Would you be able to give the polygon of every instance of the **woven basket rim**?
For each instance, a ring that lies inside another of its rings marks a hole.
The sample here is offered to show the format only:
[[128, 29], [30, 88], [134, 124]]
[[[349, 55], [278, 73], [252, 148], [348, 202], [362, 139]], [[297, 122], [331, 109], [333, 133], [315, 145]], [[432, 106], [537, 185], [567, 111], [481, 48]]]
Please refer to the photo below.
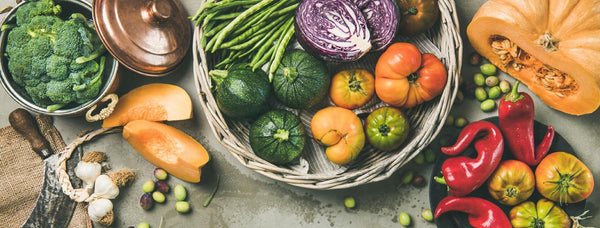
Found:
[[[446, 118], [449, 113], [458, 90], [459, 76], [461, 70], [463, 49], [458, 20], [454, 0], [439, 0], [438, 4], [440, 8], [440, 20], [437, 30], [440, 34], [435, 43], [442, 53], [441, 58], [448, 70], [448, 81], [441, 95], [426, 106], [434, 110], [436, 115], [427, 116], [429, 121], [433, 121], [428, 129], [423, 130], [420, 135], [414, 136], [412, 141], [407, 141], [401, 149], [407, 152], [399, 156], [387, 156], [381, 160], [370, 158], [377, 161], [376, 165], [369, 163], [367, 167], [351, 168], [340, 174], [318, 174], [304, 173], [287, 168], [274, 165], [258, 157], [235, 136], [232, 130], [218, 108], [211, 92], [211, 82], [208, 73], [207, 56], [198, 43], [201, 32], [197, 26], [194, 31], [193, 50], [193, 70], [195, 78], [195, 84], [202, 108], [210, 126], [212, 133], [220, 143], [243, 165], [264, 176], [292, 185], [304, 188], [322, 190], [349, 188], [364, 184], [385, 180], [429, 145], [441, 130]], [[415, 109], [421, 109], [418, 105]], [[204, 4], [205, 0], [200, 3]]]

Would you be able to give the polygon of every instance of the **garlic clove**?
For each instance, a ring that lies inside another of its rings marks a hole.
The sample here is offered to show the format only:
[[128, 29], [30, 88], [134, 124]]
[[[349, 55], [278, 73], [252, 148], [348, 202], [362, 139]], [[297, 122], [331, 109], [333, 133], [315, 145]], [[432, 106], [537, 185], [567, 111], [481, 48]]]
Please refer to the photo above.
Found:
[[84, 182], [84, 188], [92, 188], [96, 179], [101, 173], [101, 168], [102, 168], [100, 164], [95, 162], [86, 162], [80, 161], [75, 168], [75, 175], [79, 178]]
[[108, 211], [112, 211], [113, 207], [113, 206], [112, 202], [108, 199], [101, 198], [93, 201], [89, 203], [88, 208], [88, 214], [91, 220], [97, 222], [98, 222], [110, 212]]
[[111, 179], [108, 175], [102, 174], [97, 177], [95, 181], [94, 192], [91, 197], [99, 198], [112, 199], [116, 198], [119, 194], [119, 189], [117, 186]]

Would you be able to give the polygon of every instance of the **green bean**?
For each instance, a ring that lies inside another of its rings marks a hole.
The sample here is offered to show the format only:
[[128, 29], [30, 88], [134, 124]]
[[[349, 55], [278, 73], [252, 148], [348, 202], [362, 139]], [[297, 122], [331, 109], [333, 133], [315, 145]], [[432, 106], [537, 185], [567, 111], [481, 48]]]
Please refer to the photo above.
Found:
[[237, 28], [231, 33], [233, 33], [232, 35], [233, 37], [237, 36], [242, 33], [248, 29], [252, 26], [258, 23], [259, 19], [260, 21], [262, 17], [268, 13], [268, 12], [264, 10], [260, 12], [259, 12], [248, 17], [247, 20], [243, 20], [239, 23], [243, 25], [242, 26]]
[[206, 49], [207, 42], [207, 38], [206, 36], [202, 36], [200, 39], [200, 44], [202, 48], [202, 49]]
[[270, 49], [253, 65], [251, 65], [253, 71], [261, 67], [268, 61], [270, 60], [274, 53], [276, 49], [276, 46], [274, 45], [272, 45]]
[[206, 27], [209, 22], [211, 22], [212, 18], [216, 16], [217, 15], [216, 11], [215, 13], [208, 14], [204, 20], [201, 27]]
[[233, 19], [240, 15], [243, 12], [232, 12], [234, 13], [224, 14], [220, 15], [213, 18], [213, 20], [226, 20]]
[[256, 32], [261, 29], [258, 25], [247, 30], [243, 33], [239, 35], [233, 39], [222, 44], [217, 48], [229, 48], [242, 42], [245, 41], [246, 38], [253, 34], [259, 34]]
[[[274, 21], [267, 24], [265, 24], [265, 22], [257, 24], [258, 25], [254, 26], [235, 38], [235, 39], [231, 41], [234, 44], [228, 44], [227, 46], [225, 42], [221, 47], [221, 48], [229, 46], [231, 46], [236, 43], [240, 41], [246, 40], [246, 38], [252, 35], [253, 36], [260, 36], [264, 35], [270, 30], [277, 25], [286, 18], [284, 17], [280, 17]], [[258, 41], [259, 40], [255, 40], [254, 42]], [[254, 39], [253, 37], [251, 40]]]
[[296, 4], [291, 5], [277, 11], [275, 11], [273, 15], [278, 16], [286, 14], [290, 12], [292, 12], [296, 9], [299, 4], [300, 3], [296, 3]]
[[222, 43], [224, 39], [240, 22], [241, 21], [250, 15], [251, 15], [265, 7], [267, 5], [274, 1], [275, 0], [264, 0], [251, 7], [246, 10], [227, 25], [223, 30], [223, 31], [218, 34], [217, 39], [214, 46], [213, 47], [213, 51]]
[[295, 30], [293, 24], [288, 28], [288, 29], [283, 38], [283, 41], [278, 45], [274, 60], [270, 63], [269, 74], [269, 78], [271, 82], [273, 74], [275, 72], [278, 67], [282, 57], [289, 42], [293, 36], [295, 32]]
[[281, 28], [276, 30], [276, 31], [267, 41], [265, 45], [261, 47], [252, 60], [250, 65], [254, 68], [252, 69], [255, 70], [263, 64], [259, 65], [257, 64], [260, 62], [261, 58], [264, 58], [268, 55], [264, 55], [268, 48], [273, 46], [273, 42], [282, 34], [287, 26], [293, 22], [293, 18], [290, 19], [292, 20], [288, 20]]
[[[209, 30], [204, 30], [206, 33], [203, 34], [203, 36], [209, 37], [213, 36], [220, 31], [226, 26], [227, 26], [227, 23], [220, 23], [220, 24], [215, 26], [213, 29]], [[206, 32], [207, 31], [209, 32]]]
[[249, 40], [243, 43], [235, 45], [236, 46], [231, 46], [230, 49], [235, 50], [239, 50], [247, 48], [253, 44], [254, 43], [263, 38], [262, 37], [263, 35], [264, 37], [264, 33], [262, 36], [261, 35], [255, 36]]

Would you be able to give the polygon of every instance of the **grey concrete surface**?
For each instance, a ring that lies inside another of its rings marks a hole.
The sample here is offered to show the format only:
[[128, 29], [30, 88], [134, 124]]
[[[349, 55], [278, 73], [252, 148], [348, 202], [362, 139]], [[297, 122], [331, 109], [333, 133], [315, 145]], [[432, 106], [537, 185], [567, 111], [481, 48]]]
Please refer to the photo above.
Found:
[[[166, 203], [157, 205], [150, 211], [145, 211], [138, 206], [142, 183], [151, 179], [154, 166], [145, 160], [118, 134], [104, 136], [84, 146], [84, 151], [101, 150], [108, 154], [112, 168], [132, 168], [137, 170], [137, 178], [131, 186], [123, 188], [119, 197], [115, 201], [115, 224], [111, 227], [127, 227], [144, 221], [157, 228], [162, 217], [164, 221], [163, 227], [402, 227], [397, 218], [399, 212], [407, 212], [411, 215], [414, 227], [436, 227], [433, 223], [425, 222], [420, 215], [421, 209], [429, 208], [428, 187], [417, 188], [400, 184], [400, 172], [410, 169], [429, 178], [433, 165], [421, 166], [409, 165], [387, 180], [349, 189], [325, 191], [303, 189], [272, 180], [245, 168], [216, 141], [210, 130], [195, 92], [191, 57], [189, 53], [180, 69], [172, 74], [159, 78], [144, 77], [129, 71], [126, 72], [118, 92], [122, 94], [140, 85], [157, 82], [173, 83], [182, 87], [191, 95], [194, 105], [194, 119], [167, 123], [186, 132], [203, 144], [212, 156], [212, 160], [203, 170], [203, 180], [198, 184], [187, 183], [175, 178], [168, 180], [171, 187], [181, 183], [188, 189], [192, 212], [184, 215], [177, 214], [174, 209], [175, 198], [169, 194]], [[600, 111], [584, 116], [572, 116], [550, 109], [535, 96], [536, 119], [543, 123], [552, 125], [573, 147], [575, 151], [594, 173], [596, 184], [600, 179], [600, 125]], [[99, 123], [87, 123], [82, 117], [54, 118], [57, 127], [67, 143], [75, 139], [77, 134], [83, 130], [100, 128]], [[465, 56], [472, 52], [464, 31], [472, 16], [484, 1], [479, 0], [456, 1], [465, 48]], [[496, 114], [480, 112], [478, 101], [469, 100], [453, 109], [453, 115], [465, 117], [472, 121]], [[593, 218], [583, 223], [589, 226], [600, 226], [600, 188], [597, 184], [592, 195], [586, 202]], [[19, 106], [1, 89], [0, 94], [0, 126], [8, 125], [7, 114]], [[220, 176], [220, 187], [210, 206], [204, 208], [202, 204], [216, 182], [216, 176]], [[345, 196], [354, 196], [358, 202], [358, 209], [350, 211], [344, 210], [343, 201]], [[181, 0], [188, 14], [193, 14], [200, 6], [200, 0]], [[463, 75], [467, 81], [477, 69], [464, 64]], [[0, 0], [0, 7], [14, 4], [14, 0]]]

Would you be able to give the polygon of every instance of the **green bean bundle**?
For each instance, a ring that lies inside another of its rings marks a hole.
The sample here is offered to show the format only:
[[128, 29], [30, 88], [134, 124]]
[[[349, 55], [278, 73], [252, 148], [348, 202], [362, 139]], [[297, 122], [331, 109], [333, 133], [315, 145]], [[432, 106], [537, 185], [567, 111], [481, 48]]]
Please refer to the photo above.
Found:
[[214, 53], [220, 50], [223, 58], [215, 67], [219, 69], [226, 69], [236, 63], [249, 62], [253, 70], [257, 69], [268, 63], [267, 71], [270, 79], [280, 63], [286, 48], [294, 34], [294, 14], [300, 0], [207, 0], [190, 19], [202, 29], [201, 46], [207, 52]]

